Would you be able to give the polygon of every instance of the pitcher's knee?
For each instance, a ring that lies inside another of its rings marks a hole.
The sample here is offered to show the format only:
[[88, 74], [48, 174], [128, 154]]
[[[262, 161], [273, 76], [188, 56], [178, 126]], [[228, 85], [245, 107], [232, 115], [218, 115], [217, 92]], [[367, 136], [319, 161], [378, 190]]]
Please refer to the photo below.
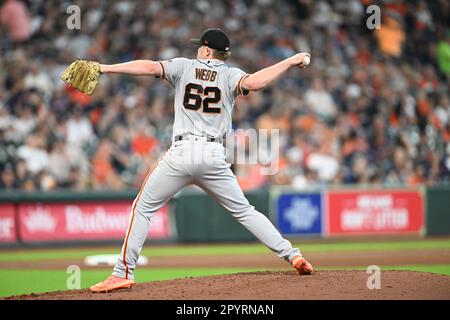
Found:
[[164, 204], [143, 203], [143, 202], [138, 201], [138, 203], [134, 206], [133, 210], [133, 214], [141, 215], [142, 216], [149, 220], [153, 217], [156, 213]]

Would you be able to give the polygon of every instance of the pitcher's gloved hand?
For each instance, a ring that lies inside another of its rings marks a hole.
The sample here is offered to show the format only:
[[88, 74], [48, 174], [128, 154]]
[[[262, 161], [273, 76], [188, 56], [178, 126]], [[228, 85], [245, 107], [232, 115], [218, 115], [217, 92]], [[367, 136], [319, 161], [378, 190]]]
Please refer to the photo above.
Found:
[[90, 96], [98, 84], [100, 73], [100, 66], [98, 62], [92, 61], [82, 60], [79, 58], [69, 65], [64, 71], [61, 75], [61, 79], [68, 84], [82, 92]]

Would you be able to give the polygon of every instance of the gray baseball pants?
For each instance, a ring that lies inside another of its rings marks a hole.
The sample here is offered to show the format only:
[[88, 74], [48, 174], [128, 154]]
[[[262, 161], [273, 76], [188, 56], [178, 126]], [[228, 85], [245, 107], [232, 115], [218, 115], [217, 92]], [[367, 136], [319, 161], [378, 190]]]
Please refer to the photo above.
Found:
[[300, 255], [300, 250], [292, 247], [291, 243], [283, 238], [267, 217], [251, 206], [245, 197], [229, 165], [226, 161], [224, 145], [214, 142], [207, 142], [199, 138], [200, 141], [186, 140], [174, 142], [167, 152], [148, 174], [137, 197], [133, 203], [130, 221], [121, 253], [114, 268], [113, 275], [124, 278], [134, 279], [134, 270], [142, 248], [147, 236], [149, 225], [154, 214], [175, 194], [186, 185], [194, 184], [200, 187], [213, 197], [258, 239], [281, 258], [289, 261], [295, 256]]

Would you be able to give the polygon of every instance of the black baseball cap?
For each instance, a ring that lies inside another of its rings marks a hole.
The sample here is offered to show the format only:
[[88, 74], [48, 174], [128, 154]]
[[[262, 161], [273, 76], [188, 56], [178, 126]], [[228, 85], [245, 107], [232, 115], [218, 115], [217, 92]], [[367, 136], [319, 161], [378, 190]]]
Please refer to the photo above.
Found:
[[211, 28], [204, 31], [199, 39], [190, 39], [191, 42], [198, 45], [202, 45], [210, 47], [210, 48], [225, 52], [229, 52], [230, 42], [229, 37], [223, 31], [219, 29], [215, 29]]

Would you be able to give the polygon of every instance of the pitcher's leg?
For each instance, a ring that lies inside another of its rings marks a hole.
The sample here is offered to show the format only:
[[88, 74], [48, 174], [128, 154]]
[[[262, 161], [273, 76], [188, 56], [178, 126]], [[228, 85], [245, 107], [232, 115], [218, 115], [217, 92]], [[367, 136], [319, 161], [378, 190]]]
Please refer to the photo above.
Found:
[[288, 240], [284, 239], [268, 218], [254, 208], [245, 197], [239, 185], [235, 176], [228, 167], [210, 174], [206, 174], [198, 179], [198, 185], [203, 188], [221, 204], [226, 209], [245, 227], [257, 238], [280, 257], [290, 262], [293, 257], [301, 255], [299, 248], [293, 248], [291, 243]]
[[127, 231], [122, 249], [121, 254], [114, 268], [113, 275], [123, 278], [130, 279], [134, 279], [134, 270], [142, 248], [147, 237], [149, 225], [154, 214], [177, 192], [184, 186], [189, 183], [190, 178], [174, 168], [163, 158], [149, 173], [132, 205], [130, 222]]

